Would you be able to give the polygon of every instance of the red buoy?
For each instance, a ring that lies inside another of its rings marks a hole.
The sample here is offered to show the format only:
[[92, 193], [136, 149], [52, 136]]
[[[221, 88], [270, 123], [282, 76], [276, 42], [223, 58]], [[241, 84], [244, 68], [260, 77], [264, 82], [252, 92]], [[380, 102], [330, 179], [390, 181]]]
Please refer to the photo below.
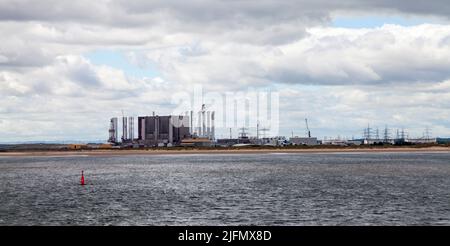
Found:
[[85, 181], [84, 177], [83, 170], [81, 172], [81, 176], [80, 185], [85, 185]]

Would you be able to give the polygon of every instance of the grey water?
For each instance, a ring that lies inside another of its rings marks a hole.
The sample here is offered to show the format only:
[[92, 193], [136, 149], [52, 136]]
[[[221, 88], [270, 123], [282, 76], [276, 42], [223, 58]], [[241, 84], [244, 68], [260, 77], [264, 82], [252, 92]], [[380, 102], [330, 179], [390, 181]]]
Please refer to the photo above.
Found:
[[[0, 225], [450, 225], [450, 153], [374, 153], [312, 154], [258, 154], [107, 156], [98, 157], [82, 156], [56, 157], [0, 157]], [[79, 185], [81, 170], [85, 171], [86, 186]]]

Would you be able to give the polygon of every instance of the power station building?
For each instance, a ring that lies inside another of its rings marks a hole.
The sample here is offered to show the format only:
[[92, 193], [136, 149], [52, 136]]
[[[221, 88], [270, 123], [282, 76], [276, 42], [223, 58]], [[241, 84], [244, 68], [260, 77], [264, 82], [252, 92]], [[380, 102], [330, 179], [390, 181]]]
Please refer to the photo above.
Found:
[[215, 140], [214, 111], [207, 111], [203, 103], [201, 111], [199, 111], [196, 120], [199, 123], [194, 127], [194, 111], [186, 111], [184, 115], [178, 115], [158, 116], [153, 112], [153, 116], [139, 116], [137, 119], [137, 138], [135, 138], [135, 117], [127, 117], [123, 116], [121, 121], [122, 135], [119, 141], [119, 121], [117, 117], [111, 118], [110, 123], [108, 142], [115, 145], [120, 145], [120, 147], [135, 147], [173, 146], [181, 146], [184, 139], [184, 145], [192, 145], [196, 146], [203, 145], [210, 145]]
[[191, 138], [190, 127], [190, 121], [188, 116], [178, 116], [171, 115], [167, 116], [148, 116], [138, 117], [138, 140], [141, 145], [150, 146], [170, 146], [179, 145], [183, 139]]

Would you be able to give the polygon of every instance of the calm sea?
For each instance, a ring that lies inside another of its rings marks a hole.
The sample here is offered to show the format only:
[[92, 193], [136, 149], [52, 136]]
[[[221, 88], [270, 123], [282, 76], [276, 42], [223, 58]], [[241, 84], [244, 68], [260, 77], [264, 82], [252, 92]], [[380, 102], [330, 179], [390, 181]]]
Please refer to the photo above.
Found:
[[[450, 153], [357, 153], [353, 154], [250, 154], [147, 156], [93, 157], [82, 156], [72, 157], [0, 157], [0, 225], [450, 225]], [[85, 172], [86, 186], [79, 185], [81, 169]]]

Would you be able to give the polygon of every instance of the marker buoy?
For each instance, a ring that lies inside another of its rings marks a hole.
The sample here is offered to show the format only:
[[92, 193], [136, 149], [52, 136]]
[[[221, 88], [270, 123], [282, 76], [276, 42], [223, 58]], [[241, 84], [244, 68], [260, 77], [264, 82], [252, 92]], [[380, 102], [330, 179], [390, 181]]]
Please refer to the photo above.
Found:
[[81, 176], [80, 185], [85, 185], [85, 181], [84, 177], [83, 170], [81, 172]]

